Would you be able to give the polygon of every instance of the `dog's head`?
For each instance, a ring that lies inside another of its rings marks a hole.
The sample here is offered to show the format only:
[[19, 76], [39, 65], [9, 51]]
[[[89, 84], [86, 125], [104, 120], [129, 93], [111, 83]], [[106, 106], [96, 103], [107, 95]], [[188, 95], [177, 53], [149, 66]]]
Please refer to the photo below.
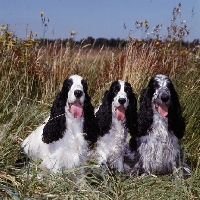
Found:
[[170, 91], [172, 87], [172, 83], [170, 79], [166, 76], [161, 74], [157, 74], [159, 75], [155, 75], [150, 81], [148, 86], [150, 89], [150, 93], [152, 101], [152, 104], [157, 112], [162, 116], [164, 117], [168, 115], [168, 110], [170, 105], [171, 99], [171, 93]]
[[129, 97], [132, 92], [132, 89], [130, 84], [126, 82], [119, 80], [112, 83], [111, 86], [109, 90], [110, 94], [110, 99], [112, 102], [112, 110], [118, 120], [124, 120], [125, 118], [125, 111], [127, 108], [129, 104]]
[[90, 97], [87, 92], [87, 82], [81, 76], [77, 75], [72, 75], [64, 81], [63, 86], [61, 90], [56, 97], [54, 101], [52, 106], [49, 120], [45, 126], [43, 130], [43, 136], [42, 140], [47, 144], [60, 139], [64, 136], [64, 132], [67, 130], [66, 119], [66, 112], [69, 112], [71, 114], [71, 118], [83, 118], [83, 133], [85, 133], [85, 139], [95, 142], [97, 137], [97, 131], [98, 133], [97, 125], [94, 114], [94, 109], [91, 103]]
[[116, 118], [118, 121], [122, 121], [126, 119], [126, 127], [130, 129], [128, 130], [132, 133], [136, 131], [137, 116], [136, 114], [137, 104], [136, 100], [135, 95], [132, 90], [130, 83], [120, 80], [119, 80], [112, 82], [112, 83], [109, 89], [104, 94], [104, 96], [101, 104], [96, 114], [100, 130], [100, 135], [102, 136], [108, 132], [112, 124], [112, 117]]
[[63, 90], [65, 90], [67, 94], [66, 104], [67, 108], [69, 111], [74, 117], [75, 118], [80, 118], [83, 114], [83, 108], [85, 99], [85, 95], [87, 92], [87, 84], [85, 80], [80, 76], [76, 75], [73, 75], [66, 79], [63, 85]]
[[172, 82], [168, 76], [160, 74], [153, 76], [149, 82], [147, 87], [142, 91], [140, 99], [140, 108], [138, 114], [138, 131], [139, 135], [145, 135], [153, 122], [153, 112], [157, 112], [159, 114], [163, 117], [167, 117], [168, 119], [168, 129], [174, 133], [180, 139], [183, 135], [185, 127], [184, 121], [181, 114], [181, 109], [177, 92], [175, 90]]

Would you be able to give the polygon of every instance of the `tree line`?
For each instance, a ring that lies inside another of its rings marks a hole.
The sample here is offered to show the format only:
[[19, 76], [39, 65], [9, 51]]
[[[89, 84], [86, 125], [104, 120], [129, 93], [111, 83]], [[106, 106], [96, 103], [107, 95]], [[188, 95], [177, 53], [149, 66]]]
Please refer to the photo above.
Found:
[[[104, 47], [115, 48], [120, 48], [120, 49], [124, 48], [131, 39], [131, 38], [124, 39], [116, 38], [118, 39], [110, 38], [112, 39], [102, 38], [98, 38], [96, 39], [90, 36], [88, 38], [82, 39], [78, 41], [73, 38], [61, 39], [54, 39], [56, 40], [48, 39], [39, 39], [43, 41], [41, 42], [40, 40], [40, 42], [42, 45], [55, 44], [55, 42], [58, 46], [62, 44], [64, 47], [68, 45], [68, 46], [73, 47], [80, 46], [88, 46], [94, 48], [100, 48]], [[185, 47], [193, 47], [200, 43], [200, 39], [196, 39], [191, 42], [187, 41], [181, 41], [181, 45]], [[135, 39], [135, 42], [136, 44], [144, 42], [147, 43], [151, 43], [158, 40], [154, 39], [150, 39], [142, 40]], [[175, 43], [180, 44], [180, 41], [175, 41]], [[165, 43], [165, 41], [160, 41], [160, 43]]]

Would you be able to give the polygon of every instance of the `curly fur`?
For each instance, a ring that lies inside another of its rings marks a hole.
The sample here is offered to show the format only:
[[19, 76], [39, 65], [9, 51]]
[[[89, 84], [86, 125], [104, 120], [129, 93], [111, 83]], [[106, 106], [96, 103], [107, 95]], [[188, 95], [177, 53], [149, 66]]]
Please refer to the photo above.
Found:
[[[98, 126], [94, 114], [94, 109], [91, 103], [91, 100], [87, 92], [87, 82], [81, 77], [77, 75], [72, 75], [64, 81], [63, 86], [61, 90], [56, 97], [53, 103], [51, 110], [50, 115], [41, 126], [40, 126], [27, 137], [23, 142], [22, 147], [25, 153], [34, 160], [38, 158], [42, 159], [41, 167], [49, 170], [55, 172], [65, 169], [79, 166], [85, 164], [88, 151], [88, 144], [96, 142], [97, 138], [98, 130]], [[77, 102], [79, 102], [78, 105], [83, 108], [82, 115], [78, 117], [73, 115], [71, 109], [72, 103], [73, 105]]]
[[[180, 163], [180, 158], [181, 152], [179, 143], [178, 139], [182, 138], [184, 134], [185, 126], [184, 120], [181, 113], [181, 107], [179, 102], [178, 95], [171, 81], [167, 76], [159, 74], [153, 77], [150, 81], [147, 87], [141, 92], [140, 103], [140, 107], [138, 113], [138, 150], [139, 160], [135, 167], [137, 168], [139, 167], [141, 172], [148, 173], [154, 173], [161, 174], [172, 173], [178, 166], [182, 165], [186, 175], [190, 174], [190, 170], [188, 166], [184, 163]], [[167, 108], [168, 112], [167, 116], [161, 116], [157, 109], [157, 104], [165, 104]]]
[[[119, 171], [121, 171], [124, 169], [124, 165], [123, 161], [125, 152], [128, 145], [127, 144], [126, 139], [128, 131], [132, 137], [132, 141], [136, 146], [136, 141], [134, 141], [135, 136], [137, 131], [137, 104], [135, 96], [129, 83], [119, 80], [118, 81], [114, 81], [111, 85], [109, 90], [105, 92], [103, 97], [102, 102], [96, 112], [96, 116], [98, 124], [100, 130], [99, 133], [99, 137], [97, 143], [96, 153], [99, 164], [108, 164], [110, 167], [115, 168]], [[125, 118], [122, 120], [117, 119], [115, 112], [115, 109], [120, 106], [123, 106], [125, 109]], [[120, 104], [120, 99], [122, 101]]]
[[84, 105], [83, 109], [84, 117], [83, 128], [83, 132], [86, 133], [85, 138], [87, 140], [91, 142], [91, 144], [95, 143], [97, 140], [97, 135], [99, 131], [98, 129], [98, 125], [94, 116], [94, 107], [92, 106], [90, 98], [88, 94], [86, 92], [85, 97]]

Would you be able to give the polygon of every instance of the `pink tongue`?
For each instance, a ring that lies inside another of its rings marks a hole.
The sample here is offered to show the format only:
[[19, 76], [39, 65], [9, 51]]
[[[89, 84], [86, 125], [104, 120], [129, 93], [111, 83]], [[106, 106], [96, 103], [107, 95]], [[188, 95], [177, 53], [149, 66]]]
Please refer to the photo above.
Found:
[[168, 115], [168, 108], [165, 103], [164, 103], [160, 105], [156, 104], [157, 109], [159, 114], [164, 117]]
[[116, 116], [118, 120], [124, 120], [125, 116], [125, 110], [123, 106], [120, 106], [116, 108]]
[[80, 118], [82, 116], [83, 110], [82, 105], [78, 102], [73, 102], [75, 103], [71, 104], [71, 113], [73, 114], [74, 118]]

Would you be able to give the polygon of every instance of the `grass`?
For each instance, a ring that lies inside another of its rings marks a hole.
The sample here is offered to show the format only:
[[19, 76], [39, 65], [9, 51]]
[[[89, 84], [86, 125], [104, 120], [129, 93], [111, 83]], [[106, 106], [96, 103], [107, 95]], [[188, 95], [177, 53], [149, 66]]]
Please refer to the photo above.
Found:
[[[131, 39], [123, 50], [105, 48], [95, 49], [90, 46], [76, 45], [71, 47], [69, 43], [65, 46], [60, 43], [42, 45], [30, 37], [26, 42], [19, 40], [15, 40], [11, 33], [4, 29], [0, 39], [0, 134], [0, 198], [5, 199], [121, 199], [199, 199], [200, 195], [200, 94], [200, 50], [198, 44], [192, 49], [182, 46], [175, 41], [167, 40], [163, 42], [157, 40], [147, 41], [135, 41]], [[59, 174], [50, 174], [43, 171], [39, 168], [39, 160], [33, 163], [27, 161], [27, 165], [22, 168], [15, 165], [16, 160], [20, 158], [20, 147], [22, 140], [39, 125], [48, 115], [51, 105], [65, 78], [75, 72], [87, 79], [93, 105], [97, 106], [101, 99], [105, 90], [109, 87], [113, 80], [122, 79], [131, 83], [138, 99], [139, 99], [141, 89], [145, 87], [148, 81], [154, 74], [163, 73], [170, 76], [179, 95], [183, 113], [186, 123], [186, 131], [181, 143], [186, 153], [185, 160], [192, 168], [192, 176], [185, 180], [177, 178], [174, 174], [158, 176], [135, 177], [131, 174], [112, 171], [105, 172], [97, 167], [91, 159], [85, 167], [67, 170]]]

